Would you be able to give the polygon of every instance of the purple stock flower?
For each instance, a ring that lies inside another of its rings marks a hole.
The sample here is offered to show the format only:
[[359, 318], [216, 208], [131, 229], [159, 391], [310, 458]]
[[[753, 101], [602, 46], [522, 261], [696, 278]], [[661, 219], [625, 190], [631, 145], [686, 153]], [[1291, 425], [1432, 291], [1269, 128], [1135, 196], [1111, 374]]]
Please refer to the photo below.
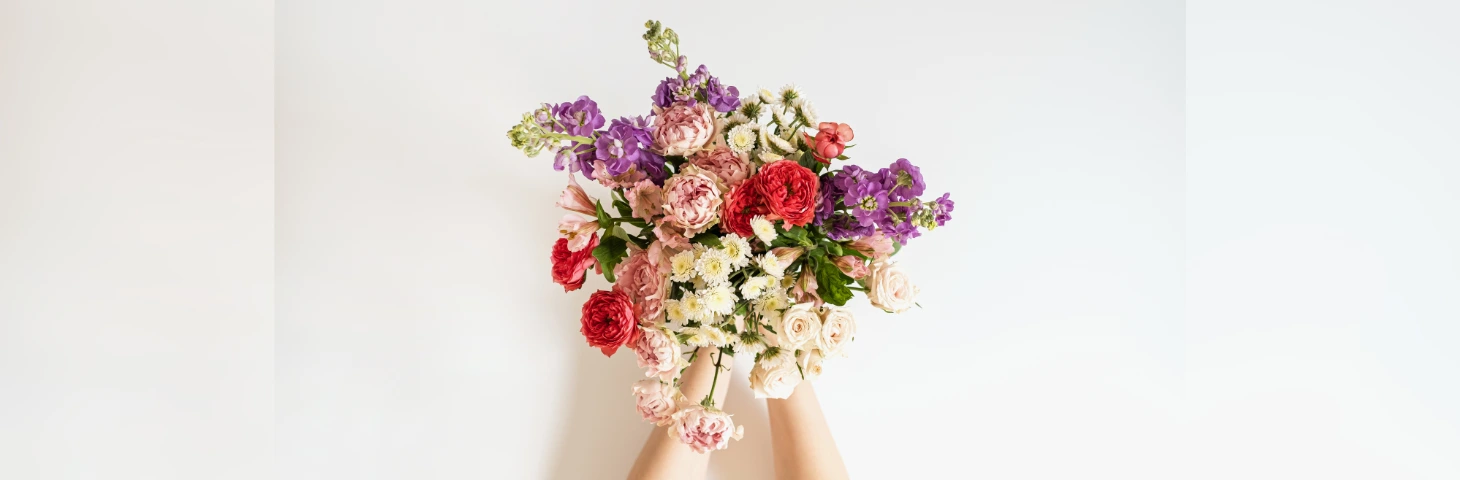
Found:
[[925, 189], [925, 184], [919, 169], [906, 159], [902, 158], [897, 160], [885, 170], [886, 180], [889, 185], [891, 198], [895, 201], [905, 201], [921, 195]]
[[595, 158], [593, 151], [596, 148], [591, 144], [580, 144], [576, 143], [570, 148], [563, 148], [558, 151], [555, 158], [554, 169], [560, 171], [567, 167], [572, 172], [582, 172], [588, 178], [593, 178], [592, 171], [592, 162]]
[[661, 108], [667, 108], [679, 99], [679, 93], [682, 89], [683, 85], [683, 81], [678, 77], [667, 77], [660, 83], [651, 99], [655, 105]]
[[854, 185], [871, 180], [876, 175], [855, 165], [845, 165], [841, 171], [836, 174], [833, 183], [837, 189], [843, 192], [850, 191]]
[[553, 112], [559, 122], [563, 124], [569, 134], [579, 136], [591, 136], [595, 130], [602, 127], [605, 123], [605, 118], [601, 115], [595, 102], [585, 95], [578, 98], [575, 102], [569, 103], [565, 102], [555, 107]]
[[729, 112], [739, 107], [740, 103], [738, 89], [733, 86], [726, 86], [722, 85], [717, 77], [709, 76], [705, 89], [706, 101], [719, 112], [724, 113]]
[[829, 217], [827, 221], [823, 224], [827, 237], [836, 241], [842, 241], [855, 239], [873, 234], [876, 230], [874, 227], [861, 225], [857, 219], [845, 213], [835, 213]]
[[844, 198], [844, 204], [851, 208], [851, 212], [861, 225], [868, 226], [874, 225], [881, 221], [888, 213], [888, 192], [882, 182], [872, 181], [865, 181], [851, 186]]
[[621, 175], [637, 163], [639, 156], [639, 143], [631, 129], [625, 128], [615, 120], [615, 126], [601, 133], [595, 143], [597, 160], [603, 161], [610, 175], [616, 176]]
[[820, 226], [831, 216], [837, 205], [841, 203], [842, 199], [845, 194], [845, 190], [840, 188], [836, 178], [835, 172], [828, 172], [820, 176], [820, 184], [818, 192], [819, 198], [819, 203], [813, 220], [813, 224]]
[[917, 226], [908, 218], [905, 218], [901, 221], [889, 221], [880, 227], [883, 233], [892, 239], [904, 245], [912, 238], [920, 237], [920, 232]]
[[949, 198], [950, 194], [946, 193], [942, 196], [930, 203], [930, 207], [933, 213], [933, 217], [937, 226], [943, 226], [947, 221], [951, 220], [951, 213], [954, 209], [954, 202]]

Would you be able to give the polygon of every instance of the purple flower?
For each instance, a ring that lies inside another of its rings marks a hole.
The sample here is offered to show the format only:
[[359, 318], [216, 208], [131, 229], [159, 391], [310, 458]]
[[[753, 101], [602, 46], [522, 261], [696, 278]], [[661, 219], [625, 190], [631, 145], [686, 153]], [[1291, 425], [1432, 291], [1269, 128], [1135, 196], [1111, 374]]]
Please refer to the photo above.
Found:
[[678, 77], [667, 77], [660, 83], [651, 99], [655, 105], [661, 108], [667, 108], [681, 98], [679, 93], [683, 87], [683, 81]]
[[917, 226], [913, 224], [909, 219], [904, 221], [892, 223], [892, 222], [882, 226], [881, 231], [890, 238], [904, 245], [911, 239], [920, 236], [920, 232]]
[[846, 165], [841, 171], [837, 173], [833, 182], [836, 188], [843, 192], [850, 191], [854, 185], [872, 180], [876, 174], [867, 171], [855, 165]]
[[708, 78], [705, 89], [706, 101], [719, 112], [724, 113], [732, 111], [739, 107], [740, 103], [738, 89], [733, 86], [726, 86], [722, 85], [717, 77], [712, 76]]
[[555, 158], [554, 169], [560, 171], [567, 167], [571, 172], [582, 172], [587, 177], [592, 179], [592, 162], [595, 158], [594, 151], [595, 147], [591, 144], [580, 144], [576, 143], [570, 148], [563, 148], [558, 151]]
[[949, 199], [950, 193], [945, 193], [944, 195], [930, 203], [930, 207], [937, 226], [943, 226], [949, 220], [951, 220], [951, 213], [954, 209], [954, 202]]
[[637, 163], [639, 156], [639, 143], [630, 128], [623, 128], [616, 119], [613, 127], [601, 133], [595, 143], [597, 160], [603, 161], [610, 175], [616, 176], [621, 175]]
[[906, 159], [897, 159], [886, 171], [886, 178], [889, 184], [891, 198], [895, 201], [905, 201], [921, 195], [925, 189], [925, 184], [919, 169]]
[[587, 96], [581, 96], [573, 103], [562, 103], [553, 109], [553, 113], [557, 119], [566, 129], [568, 134], [578, 136], [591, 136], [595, 130], [602, 127], [605, 123], [605, 119], [600, 113], [596, 103]]
[[845, 213], [835, 213], [829, 217], [827, 221], [823, 224], [827, 237], [836, 241], [840, 241], [851, 240], [873, 234], [876, 230], [874, 227], [861, 225], [857, 219]]
[[820, 226], [831, 216], [838, 204], [840, 204], [845, 194], [845, 190], [839, 187], [839, 182], [835, 181], [836, 176], [836, 172], [828, 172], [820, 176], [819, 197], [819, 203], [813, 220], [813, 224]]
[[862, 226], [872, 226], [882, 221], [888, 214], [888, 192], [882, 182], [874, 181], [864, 181], [851, 186], [843, 200], [845, 205], [851, 208], [852, 214]]

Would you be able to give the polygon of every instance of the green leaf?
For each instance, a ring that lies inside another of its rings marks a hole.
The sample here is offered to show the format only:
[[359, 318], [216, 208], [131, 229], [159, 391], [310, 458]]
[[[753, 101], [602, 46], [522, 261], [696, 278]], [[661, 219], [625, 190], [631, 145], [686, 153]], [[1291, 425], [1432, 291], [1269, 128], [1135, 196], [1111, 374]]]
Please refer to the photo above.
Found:
[[602, 268], [605, 279], [610, 282], [616, 282], [613, 272], [614, 267], [626, 257], [627, 251], [627, 242], [622, 238], [614, 236], [609, 236], [601, 240], [599, 246], [594, 249], [592, 253], [599, 263]]
[[838, 160], [849, 160], [849, 157], [844, 154], [836, 156], [835, 158]]
[[627, 202], [623, 200], [615, 199], [613, 203], [615, 208], [621, 217], [632, 217], [632, 210], [630, 206]]
[[893, 241], [894, 251], [888, 256], [893, 256], [897, 254], [901, 249], [904, 245], [902, 243], [897, 241]]
[[854, 280], [844, 274], [832, 262], [816, 262], [816, 274], [818, 286], [817, 290], [820, 297], [828, 303], [843, 307], [852, 296], [852, 291], [846, 286]]
[[722, 248], [723, 246], [718, 236], [714, 235], [712, 232], [707, 231], [693, 237], [692, 242], [697, 243], [716, 248]]
[[804, 227], [796, 226], [786, 231], [782, 236], [794, 240], [798, 245], [809, 247], [813, 246], [814, 244], [810, 239], [807, 231]]
[[839, 243], [833, 242], [827, 242], [826, 247], [827, 251], [833, 256], [839, 257], [844, 255], [842, 247]]
[[609, 228], [612, 224], [611, 219], [612, 217], [606, 212], [602, 206], [601, 201], [595, 201], [595, 214], [601, 228]]

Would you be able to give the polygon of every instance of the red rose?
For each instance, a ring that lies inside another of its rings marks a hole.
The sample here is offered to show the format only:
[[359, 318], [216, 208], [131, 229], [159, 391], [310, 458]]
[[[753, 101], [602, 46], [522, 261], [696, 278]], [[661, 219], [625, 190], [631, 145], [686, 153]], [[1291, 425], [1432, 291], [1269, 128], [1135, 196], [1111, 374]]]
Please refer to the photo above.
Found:
[[586, 247], [577, 252], [571, 251], [568, 247], [568, 241], [565, 237], [558, 239], [553, 248], [551, 257], [552, 265], [551, 273], [554, 282], [564, 286], [565, 292], [580, 289], [584, 282], [586, 270], [596, 265], [596, 261], [591, 252], [598, 245], [597, 234], [593, 233]]
[[754, 237], [754, 233], [749, 221], [755, 216], [768, 214], [769, 210], [766, 206], [754, 185], [756, 176], [733, 188], [727, 195], [721, 214], [721, 227], [725, 232], [734, 233], [748, 239]]
[[780, 160], [763, 166], [754, 180], [755, 187], [770, 211], [784, 219], [789, 225], [796, 226], [806, 225], [813, 219], [818, 201], [819, 180], [816, 174], [792, 160]]
[[831, 122], [823, 122], [818, 125], [818, 133], [814, 138], [807, 134], [803, 133], [807, 144], [816, 146], [813, 155], [820, 163], [829, 164], [831, 159], [840, 156], [845, 149], [846, 142], [853, 140], [854, 135], [850, 125]]
[[619, 347], [634, 342], [639, 331], [637, 319], [634, 313], [632, 303], [627, 295], [617, 290], [610, 291], [600, 290], [591, 295], [588, 301], [583, 305], [580, 331], [586, 338], [589, 346], [598, 348], [607, 356], [612, 356]]

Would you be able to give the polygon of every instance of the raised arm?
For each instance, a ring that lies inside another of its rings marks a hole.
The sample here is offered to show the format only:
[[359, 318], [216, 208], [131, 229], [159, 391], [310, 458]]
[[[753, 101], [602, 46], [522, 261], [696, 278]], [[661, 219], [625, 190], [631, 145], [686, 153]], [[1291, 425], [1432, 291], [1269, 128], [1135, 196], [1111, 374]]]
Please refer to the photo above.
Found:
[[787, 399], [766, 399], [773, 446], [776, 478], [785, 480], [792, 479], [847, 479], [848, 475], [842, 459], [837, 449], [810, 382], [805, 380], [796, 386], [792, 394]]
[[[668, 427], [658, 426], [653, 429], [645, 443], [628, 477], [631, 480], [686, 480], [701, 479], [706, 476], [710, 453], [696, 453], [686, 445], [668, 435]], [[721, 369], [717, 383], [715, 379], [715, 348], [701, 348], [690, 367], [683, 373], [681, 380], [681, 390], [687, 398], [694, 400], [700, 399], [711, 390], [712, 382], [716, 383], [713, 402], [717, 408], [722, 407], [729, 388], [729, 369], [734, 357], [726, 355], [720, 361]]]

